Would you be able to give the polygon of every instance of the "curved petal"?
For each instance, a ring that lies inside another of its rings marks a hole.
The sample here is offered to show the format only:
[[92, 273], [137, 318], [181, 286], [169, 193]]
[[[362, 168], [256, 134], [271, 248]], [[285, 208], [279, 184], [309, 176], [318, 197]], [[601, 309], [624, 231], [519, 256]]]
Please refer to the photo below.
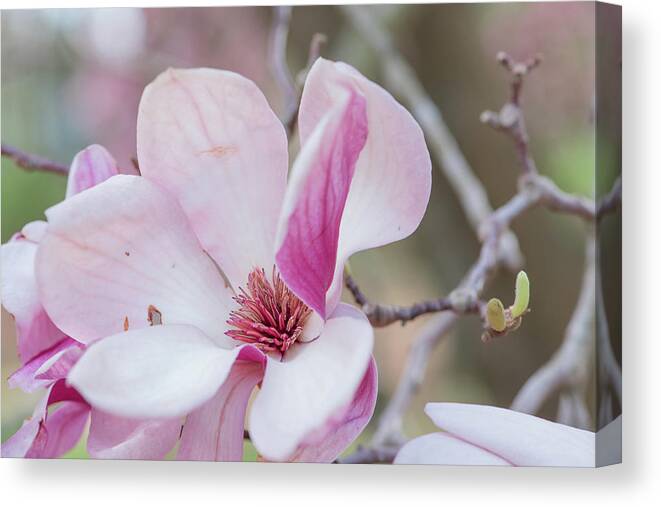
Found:
[[248, 273], [258, 266], [269, 271], [274, 262], [273, 248], [277, 221], [285, 189], [288, 164], [288, 150], [286, 136], [283, 126], [271, 109], [262, 93], [252, 81], [232, 72], [208, 69], [177, 70], [168, 69], [144, 90], [139, 109], [137, 132], [137, 147], [140, 168], [143, 176], [165, 186], [179, 200], [202, 244], [220, 266], [235, 288], [245, 284]]
[[53, 383], [53, 381], [61, 378], [65, 378], [71, 368], [82, 352], [81, 344], [69, 338], [65, 338], [50, 348], [40, 353], [11, 375], [8, 379], [8, 384], [10, 388], [19, 388], [26, 392], [32, 392], [38, 389], [43, 388]]
[[360, 385], [370, 361], [373, 343], [373, 330], [363, 313], [348, 305], [340, 304], [327, 322], [321, 335], [317, 340], [299, 345], [289, 351], [283, 362], [269, 358], [261, 388], [251, 409], [249, 424], [251, 438], [258, 452], [268, 460], [281, 461], [289, 459], [312, 431], [322, 427], [336, 413], [349, 405]]
[[[64, 381], [60, 380], [51, 386], [36, 407], [31, 418], [25, 421], [21, 428], [1, 445], [0, 454], [4, 457], [53, 458], [58, 457], [70, 450], [77, 443], [81, 436], [88, 418], [89, 407], [79, 396], [76, 392], [64, 386]], [[49, 414], [49, 406], [58, 403], [60, 404]]]
[[349, 65], [320, 58], [313, 65], [308, 75], [302, 97], [298, 122], [303, 147], [312, 138], [315, 128], [335, 105], [343, 87], [349, 86], [363, 94], [367, 102], [368, 138], [357, 164], [341, 223], [337, 261], [334, 282], [328, 296], [331, 310], [340, 297], [342, 269], [345, 261], [355, 252], [387, 244], [407, 237], [417, 228], [426, 210], [431, 190], [431, 162], [422, 131], [412, 115], [380, 86], [367, 79]]
[[92, 344], [72, 369], [67, 380], [94, 407], [114, 415], [136, 418], [172, 418], [186, 414], [211, 398], [226, 378], [240, 349], [227, 350], [220, 347], [193, 326], [163, 325], [116, 334]]
[[432, 433], [413, 439], [405, 444], [399, 451], [392, 464], [420, 464], [490, 466], [510, 466], [511, 464], [499, 456], [477, 446], [459, 439], [446, 433]]
[[34, 442], [25, 458], [58, 458], [73, 448], [81, 437], [89, 417], [89, 406], [85, 403], [73, 401], [63, 401], [52, 412], [48, 414], [42, 423]]
[[357, 391], [349, 405], [340, 411], [338, 417], [333, 417], [320, 429], [308, 436], [290, 461], [301, 462], [331, 463], [350, 445], [366, 426], [371, 418], [376, 404], [378, 380], [376, 362], [372, 356], [370, 364]]
[[24, 421], [23, 425], [10, 438], [3, 442], [0, 451], [1, 457], [26, 457], [36, 439], [43, 421], [46, 416], [50, 391], [40, 401], [35, 408], [32, 417]]
[[40, 221], [27, 224], [21, 233], [17, 234], [15, 238], [0, 247], [1, 263], [3, 268], [0, 283], [0, 291], [3, 307], [14, 316], [17, 331], [18, 353], [23, 364], [54, 345], [66, 336], [55, 326], [45, 311], [40, 301], [35, 274], [35, 260], [39, 240], [47, 228], [47, 222]]
[[128, 459], [161, 460], [174, 447], [178, 439], [181, 427], [181, 422], [180, 418], [172, 419], [145, 420], [127, 419], [114, 416], [92, 408], [87, 448], [91, 457], [99, 459]]
[[542, 419], [531, 415], [497, 407], [456, 403], [429, 403], [424, 410], [438, 427], [458, 438], [485, 449], [518, 466], [562, 466], [593, 467], [595, 463], [595, 433], [574, 428]]
[[77, 340], [85, 343], [129, 329], [145, 328], [152, 322], [155, 314], [163, 324], [189, 324], [195, 326], [222, 345], [230, 346], [231, 340], [224, 335], [230, 307], [234, 305], [231, 290], [226, 287], [215, 265], [202, 249], [178, 203], [158, 186], [141, 177], [118, 175], [48, 210], [49, 228], [40, 245], [36, 259], [37, 279], [42, 303], [51, 318], [61, 330]]
[[364, 97], [353, 89], [343, 90], [343, 96], [321, 121], [302, 149], [292, 170], [279, 227], [276, 258], [278, 267], [287, 284], [302, 300], [322, 317], [326, 318], [326, 293], [332, 283], [335, 270], [340, 226], [356, 163], [365, 143], [367, 132], [366, 106]]
[[177, 460], [231, 461], [241, 461], [243, 457], [243, 447], [246, 410], [249, 398], [254, 388], [262, 380], [264, 369], [262, 364], [250, 361], [236, 361], [228, 377], [212, 399], [187, 416], [183, 430]]
[[115, 175], [119, 174], [119, 170], [115, 160], [104, 147], [97, 145], [91, 145], [78, 153], [74, 158], [70, 167], [67, 182], [66, 197], [68, 198], [92, 187], [106, 180]]

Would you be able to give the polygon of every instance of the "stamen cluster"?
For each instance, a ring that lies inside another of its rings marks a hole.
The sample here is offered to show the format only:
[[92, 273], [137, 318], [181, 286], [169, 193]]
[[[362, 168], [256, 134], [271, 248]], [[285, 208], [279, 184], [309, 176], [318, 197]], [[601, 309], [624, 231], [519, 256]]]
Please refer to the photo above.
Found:
[[282, 357], [294, 343], [301, 338], [306, 321], [312, 310], [296, 296], [286, 285], [274, 267], [270, 282], [266, 277], [264, 269], [258, 268], [252, 271], [248, 277], [247, 289], [239, 288], [239, 294], [233, 298], [239, 304], [239, 308], [231, 313], [227, 323], [236, 329], [227, 330], [226, 334], [236, 340], [252, 344], [264, 352], [278, 351]]

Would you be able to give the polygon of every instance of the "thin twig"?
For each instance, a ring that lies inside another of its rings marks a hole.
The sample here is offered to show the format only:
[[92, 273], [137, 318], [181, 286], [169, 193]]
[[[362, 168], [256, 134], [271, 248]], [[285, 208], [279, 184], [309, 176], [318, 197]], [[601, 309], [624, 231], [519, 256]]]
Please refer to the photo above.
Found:
[[594, 201], [586, 197], [570, 194], [562, 190], [551, 180], [544, 176], [535, 174], [533, 175], [527, 175], [522, 178], [520, 184], [526, 186], [530, 186], [532, 190], [540, 192], [540, 203], [552, 211], [578, 216], [589, 223], [594, 222], [596, 215], [596, 210]]
[[[464, 291], [477, 301], [487, 281], [500, 264], [499, 246], [512, 221], [535, 205], [542, 205], [552, 211], [568, 213], [581, 218], [593, 224], [597, 215], [594, 201], [562, 192], [550, 179], [539, 175], [527, 141], [521, 142], [521, 132], [525, 133], [525, 126], [513, 135], [520, 157], [522, 172], [517, 193], [505, 204], [489, 215], [477, 230], [483, 243], [478, 258], [455, 291]], [[535, 387], [540, 381], [531, 379], [534, 385], [527, 390], [537, 392], [536, 396], [526, 395], [518, 403], [523, 407], [538, 408], [542, 402], [539, 394], [546, 396], [551, 391], [565, 385], [570, 388], [562, 397], [559, 416], [581, 426], [589, 425], [589, 414], [581, 391], [585, 389], [589, 359], [585, 356], [594, 349], [594, 342], [590, 343], [585, 327], [594, 307], [595, 251], [594, 237], [591, 233], [586, 242], [586, 268], [581, 296], [566, 332], [565, 345], [554, 365], [564, 369], [561, 376], [554, 373], [556, 366], [544, 368], [536, 375], [543, 380], [542, 388]], [[414, 341], [408, 355], [406, 364], [395, 391], [379, 420], [368, 450], [363, 450], [344, 459], [351, 462], [367, 462], [385, 450], [403, 444], [403, 417], [423, 380], [431, 352], [447, 335], [458, 319], [458, 313], [445, 312], [436, 315], [427, 324], [423, 331]], [[351, 278], [351, 292], [364, 309], [369, 304], [368, 299]], [[519, 107], [520, 103], [522, 78], [512, 90], [509, 101]], [[539, 59], [526, 64], [522, 77], [538, 64]], [[611, 193], [617, 202], [621, 193], [614, 189]], [[522, 114], [519, 113], [518, 125], [523, 125]], [[613, 210], [618, 205], [608, 205]], [[510, 60], [505, 66], [514, 65]]]
[[405, 365], [396, 388], [386, 407], [378, 420], [375, 433], [370, 442], [370, 448], [376, 449], [384, 447], [400, 446], [404, 443], [403, 426], [403, 418], [413, 398], [418, 391], [424, 379], [428, 363], [432, 353], [448, 334], [458, 320], [458, 316], [452, 313], [443, 313], [436, 315], [427, 323], [422, 331], [415, 339], [407, 355]]
[[296, 80], [300, 95], [309, 71], [312, 66], [319, 57], [320, 57], [322, 49], [327, 42], [327, 36], [322, 33], [315, 33], [312, 37], [308, 52], [308, 57], [306, 67], [297, 74]]
[[321, 33], [315, 33], [310, 42], [307, 65], [294, 78], [287, 62], [287, 41], [289, 32], [292, 10], [292, 6], [275, 6], [273, 16], [269, 48], [271, 69], [277, 84], [283, 97], [284, 109], [281, 119], [290, 137], [294, 133], [296, 125], [302, 91], [305, 80], [311, 67], [319, 57], [323, 46], [327, 40], [326, 36]]
[[528, 132], [522, 112], [522, 93], [524, 78], [541, 63], [541, 56], [536, 56], [525, 62], [515, 62], [506, 52], [499, 52], [496, 59], [511, 73], [510, 92], [510, 98], [501, 109], [499, 113], [485, 111], [481, 116], [482, 121], [494, 127], [507, 132], [512, 136], [521, 165], [525, 174], [533, 175], [538, 173], [534, 158], [530, 155]]
[[269, 48], [271, 69], [277, 84], [283, 97], [284, 108], [281, 120], [285, 126], [287, 126], [291, 132], [291, 126], [295, 120], [296, 113], [298, 108], [298, 94], [295, 82], [287, 62], [287, 42], [292, 9], [292, 6], [275, 6], [273, 9], [273, 18]]
[[622, 189], [621, 178], [618, 177], [609, 193], [604, 196], [599, 202], [597, 206], [597, 219], [601, 219], [605, 215], [616, 210], [621, 205]]
[[[408, 355], [406, 364], [396, 389], [378, 423], [371, 445], [376, 448], [387, 445], [401, 444], [403, 440], [402, 433], [402, 420], [410, 402], [422, 383], [431, 353], [454, 325], [458, 318], [458, 314], [446, 312], [436, 316], [426, 326], [414, 342]], [[490, 231], [483, 244], [478, 259], [469, 270], [461, 283], [453, 293], [462, 294], [464, 299], [476, 301], [484, 288], [488, 277], [492, 274], [499, 263], [498, 246], [503, 233], [509, 226], [511, 222], [535, 204], [535, 196], [525, 192], [516, 195], [504, 205], [493, 213], [487, 222], [490, 226]]]
[[29, 171], [41, 171], [64, 175], [68, 174], [69, 168], [65, 165], [55, 162], [40, 156], [28, 153], [9, 145], [3, 143], [1, 146], [1, 155], [12, 159], [17, 166]]

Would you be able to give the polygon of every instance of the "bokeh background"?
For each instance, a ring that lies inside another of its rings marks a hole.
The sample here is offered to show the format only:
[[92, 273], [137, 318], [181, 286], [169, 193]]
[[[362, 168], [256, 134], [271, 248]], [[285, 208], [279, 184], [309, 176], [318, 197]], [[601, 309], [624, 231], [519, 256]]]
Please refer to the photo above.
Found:
[[[143, 87], [167, 67], [217, 67], [236, 71], [256, 81], [278, 113], [283, 102], [269, 68], [268, 41], [273, 11], [268, 8], [225, 8], [117, 9], [6, 11], [2, 13], [2, 141], [67, 164], [85, 146], [95, 142], [106, 146], [126, 169], [135, 153], [135, 124], [138, 104]], [[521, 59], [542, 52], [545, 62], [527, 79], [524, 99], [533, 152], [543, 173], [554, 179], [562, 189], [594, 197], [595, 135], [594, 131], [595, 59], [594, 4], [576, 3], [468, 4], [370, 7], [372, 14], [384, 24], [441, 111], [474, 171], [484, 184], [493, 205], [503, 204], [515, 191], [519, 168], [508, 138], [478, 122], [482, 110], [499, 108], [507, 96], [507, 76], [493, 57], [502, 49]], [[531, 312], [517, 332], [485, 345], [480, 340], [480, 321], [474, 317], [464, 317], [448, 339], [434, 351], [424, 385], [407, 414], [405, 430], [411, 437], [434, 429], [422, 410], [426, 401], [459, 401], [508, 406], [523, 383], [558, 347], [577, 298], [582, 274], [585, 227], [578, 219], [533, 210], [513, 225], [525, 256], [532, 289]], [[372, 300], [402, 305], [449, 293], [478, 255], [479, 244], [446, 180], [434, 161], [432, 197], [423, 224], [411, 238], [391, 246], [353, 256], [353, 275]], [[289, 64], [294, 71], [305, 67], [311, 36], [320, 31], [329, 37], [322, 56], [350, 63], [373, 80], [383, 83], [380, 62], [337, 7], [294, 7], [288, 49]], [[26, 172], [2, 159], [2, 242], [7, 241], [23, 224], [42, 217], [45, 209], [64, 198], [65, 178], [52, 175]], [[377, 331], [376, 352], [380, 375], [377, 417], [392, 393], [403, 367], [406, 352], [427, 318]], [[12, 317], [2, 310], [2, 441], [6, 440], [31, 413], [40, 393], [30, 395], [8, 389], [6, 379], [18, 366]], [[619, 276], [603, 278], [616, 354], [620, 358]], [[484, 296], [499, 297], [508, 304], [513, 296], [514, 274], [499, 273]], [[612, 251], [604, 268], [618, 268], [621, 261], [617, 244], [619, 219], [611, 218], [613, 232], [602, 235], [601, 247]], [[619, 151], [609, 151], [604, 171], [618, 171]], [[541, 415], [554, 419], [557, 401], [550, 400]], [[84, 441], [68, 456], [85, 457]]]

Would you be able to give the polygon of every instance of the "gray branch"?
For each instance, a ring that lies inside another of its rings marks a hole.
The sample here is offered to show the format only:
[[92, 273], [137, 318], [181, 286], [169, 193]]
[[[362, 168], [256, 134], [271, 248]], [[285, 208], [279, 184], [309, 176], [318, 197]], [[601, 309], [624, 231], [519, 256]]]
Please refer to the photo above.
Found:
[[[340, 7], [357, 32], [376, 53], [383, 68], [386, 87], [404, 101], [424, 131], [427, 142], [441, 169], [458, 197], [468, 221], [477, 233], [483, 221], [493, 212], [486, 191], [474, 173], [445, 122], [441, 112], [426, 92], [416, 75], [414, 70], [404, 59], [395, 47], [389, 35], [380, 25], [374, 15], [363, 6], [346, 5]], [[523, 259], [516, 237], [508, 231], [504, 234], [499, 253], [510, 270], [517, 270], [523, 265]]]

